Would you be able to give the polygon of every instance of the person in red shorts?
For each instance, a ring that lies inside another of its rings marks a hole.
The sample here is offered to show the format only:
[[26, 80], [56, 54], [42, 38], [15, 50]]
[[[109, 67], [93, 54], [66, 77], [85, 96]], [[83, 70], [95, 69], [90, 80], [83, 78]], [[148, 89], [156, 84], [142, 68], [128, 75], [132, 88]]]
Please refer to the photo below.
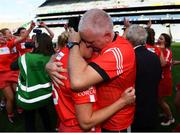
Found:
[[165, 99], [165, 97], [170, 96], [172, 96], [172, 76], [171, 72], [172, 60], [172, 51], [170, 50], [171, 42], [171, 38], [168, 34], [164, 33], [162, 33], [159, 38], [157, 43], [158, 45], [161, 49], [163, 53], [166, 63], [164, 67], [162, 67], [162, 78], [159, 85], [159, 99], [160, 107], [161, 107], [164, 114], [165, 114], [165, 118], [161, 123], [162, 126], [168, 126], [175, 122], [175, 119], [174, 119], [170, 108], [168, 104]]
[[[96, 84], [97, 92], [97, 96], [98, 100], [97, 103], [100, 108], [104, 108], [113, 103], [119, 98], [126, 88], [130, 87], [134, 87], [135, 83], [136, 67], [134, 50], [131, 44], [125, 39], [113, 33], [113, 25], [112, 21], [110, 17], [107, 13], [102, 10], [98, 9], [91, 9], [84, 14], [80, 21], [79, 26], [79, 32], [76, 32], [72, 29], [70, 29], [69, 36], [70, 51], [69, 58], [69, 70], [70, 80], [71, 86], [73, 90], [78, 91], [83, 90], [83, 89]], [[103, 122], [102, 127], [102, 131], [114, 132], [125, 131], [129, 131], [132, 122], [134, 117], [134, 112], [135, 106], [133, 104], [125, 107], [120, 110], [107, 120]], [[80, 40], [84, 41], [88, 47], [92, 47], [94, 51], [99, 51], [99, 56], [94, 59], [88, 63], [83, 59], [80, 53], [78, 43], [79, 45]]]
[[18, 55], [17, 51], [15, 47], [10, 48], [9, 45], [14, 44], [16, 44], [20, 42], [28, 36], [31, 31], [34, 27], [33, 23], [28, 30], [24, 37], [16, 38], [14, 37], [8, 28], [5, 28], [1, 29], [2, 35], [3, 33], [3, 37], [1, 40], [3, 39], [3, 43], [0, 46], [0, 74], [1, 78], [0, 80], [1, 84], [0, 88], [2, 88], [3, 93], [6, 99], [6, 109], [8, 114], [8, 118], [11, 123], [13, 123], [14, 114], [13, 111], [14, 97], [14, 93], [16, 89], [16, 86], [18, 78], [18, 71], [11, 71], [10, 66], [18, 57]]
[[12, 87], [15, 87], [15, 82], [17, 82], [18, 74], [17, 72], [13, 72], [10, 70], [10, 66], [12, 62], [12, 59], [17, 57], [17, 53], [15, 52], [10, 51], [6, 44], [6, 41], [3, 36], [2, 38], [1, 36], [0, 41], [0, 77], [1, 75], [0, 82], [0, 89], [2, 90], [4, 97], [5, 95], [6, 101], [6, 108], [8, 115], [9, 121], [12, 122], [12, 119], [10, 119], [14, 116], [13, 111], [13, 104], [14, 98], [13, 91]]
[[[6, 103], [4, 95], [1, 95], [0, 102], [0, 111], [3, 110], [4, 107], [5, 109]], [[5, 38], [4, 40], [3, 35], [0, 31], [0, 45], [3, 45], [5, 42]], [[4, 87], [0, 87], [0, 91], [2, 88]], [[1, 84], [1, 83], [0, 82], [0, 84]]]
[[[93, 86], [88, 88], [87, 90], [79, 92], [72, 92], [70, 84], [69, 79], [67, 80], [63, 80], [65, 86], [63, 86], [59, 87], [54, 84], [53, 94], [55, 106], [60, 119], [59, 131], [62, 132], [81, 132], [85, 131], [96, 132], [100, 132], [101, 130], [100, 126], [99, 124], [111, 116], [120, 109], [124, 107], [124, 106], [133, 102], [134, 102], [134, 91], [129, 92], [131, 88], [127, 89], [117, 101], [111, 105], [106, 107], [99, 110], [97, 104], [96, 106], [97, 99], [96, 94], [96, 90]], [[59, 51], [55, 61], [63, 63], [63, 68], [67, 68], [69, 51], [67, 47]], [[83, 58], [87, 59], [91, 57], [92, 53], [92, 48], [88, 48], [83, 42], [81, 42], [80, 47], [80, 52]], [[63, 73], [61, 74], [67, 77], [68, 77], [68, 73]]]

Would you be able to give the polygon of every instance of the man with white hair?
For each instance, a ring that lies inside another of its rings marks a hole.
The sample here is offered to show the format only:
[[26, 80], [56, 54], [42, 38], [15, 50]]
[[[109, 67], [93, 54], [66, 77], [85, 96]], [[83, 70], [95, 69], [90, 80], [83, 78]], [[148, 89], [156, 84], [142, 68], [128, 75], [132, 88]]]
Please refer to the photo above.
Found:
[[[129, 42], [123, 38], [113, 32], [113, 25], [112, 20], [108, 14], [104, 11], [99, 9], [91, 9], [84, 14], [80, 21], [79, 26], [79, 32], [76, 32], [72, 29], [70, 29], [69, 40], [67, 46], [70, 50], [69, 59], [69, 73], [71, 85], [72, 89], [76, 91], [81, 91], [83, 89], [96, 84], [97, 90], [98, 104], [100, 108], [105, 107], [115, 102], [121, 95], [124, 90], [135, 85], [135, 75], [136, 71], [135, 62], [135, 54], [133, 48]], [[127, 131], [132, 123], [134, 116], [134, 104], [127, 106], [120, 110], [110, 118], [102, 124], [102, 131]], [[99, 51], [99, 56], [97, 57], [88, 64], [82, 57], [80, 53], [78, 45], [80, 41], [84, 41], [87, 47], [92, 47], [94, 51]]]
[[160, 61], [157, 55], [154, 53], [147, 50], [145, 46], [147, 37], [147, 33], [145, 29], [143, 27], [136, 25], [131, 25], [128, 30], [126, 36], [126, 37], [132, 44], [135, 50], [136, 58], [136, 81], [135, 85], [136, 93], [135, 91], [136, 97], [136, 109], [135, 114], [134, 121], [132, 125], [132, 131], [135, 132], [150, 132], [157, 131], [158, 113], [158, 87], [161, 77], [161, 66]]

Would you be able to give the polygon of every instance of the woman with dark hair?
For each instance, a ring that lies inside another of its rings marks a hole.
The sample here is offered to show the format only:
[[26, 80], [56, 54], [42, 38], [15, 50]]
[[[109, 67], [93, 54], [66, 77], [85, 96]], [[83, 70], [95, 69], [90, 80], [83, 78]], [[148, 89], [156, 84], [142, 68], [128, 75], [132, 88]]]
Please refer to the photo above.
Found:
[[170, 35], [166, 34], [167, 33], [162, 33], [159, 38], [158, 41], [158, 45], [162, 48], [166, 47], [164, 48], [170, 48], [172, 40], [171, 39]]
[[35, 48], [32, 53], [37, 53], [42, 54], [46, 56], [50, 56], [55, 53], [54, 52], [52, 41], [52, 38], [48, 35], [45, 33], [41, 33], [43, 34], [38, 34], [36, 35], [35, 44]]
[[32, 53], [27, 53], [18, 58], [18, 64], [20, 71], [20, 75], [18, 81], [17, 99], [17, 103], [20, 107], [24, 109], [25, 115], [25, 123], [26, 131], [32, 131], [30, 132], [36, 131], [35, 128], [35, 114], [37, 110], [39, 112], [41, 117], [42, 117], [43, 123], [46, 131], [52, 131], [51, 128], [50, 120], [47, 109], [47, 105], [51, 102], [52, 90], [51, 81], [44, 68], [45, 65], [49, 60], [54, 51], [51, 37], [45, 33], [41, 33], [43, 34], [37, 34], [35, 41], [35, 47]]
[[153, 29], [149, 27], [147, 27], [146, 30], [147, 34], [146, 47], [148, 50], [154, 53], [159, 57], [161, 64], [162, 68], [165, 64], [165, 61], [164, 56], [160, 48], [158, 48], [155, 44], [155, 33], [154, 29]]
[[154, 45], [155, 43], [155, 33], [154, 29], [153, 29], [149, 27], [146, 28], [147, 34], [148, 34], [146, 43], [150, 45]]
[[165, 61], [165, 66], [162, 67], [162, 78], [160, 82], [159, 89], [159, 99], [160, 107], [161, 107], [164, 114], [165, 114], [165, 118], [161, 124], [163, 126], [168, 126], [175, 122], [175, 119], [174, 119], [170, 108], [168, 104], [165, 99], [165, 97], [170, 96], [172, 96], [172, 76], [171, 72], [172, 60], [172, 52], [170, 48], [171, 44], [171, 38], [168, 34], [164, 33], [162, 33], [159, 38], [157, 43], [159, 47], [160, 47], [162, 51], [166, 62]]

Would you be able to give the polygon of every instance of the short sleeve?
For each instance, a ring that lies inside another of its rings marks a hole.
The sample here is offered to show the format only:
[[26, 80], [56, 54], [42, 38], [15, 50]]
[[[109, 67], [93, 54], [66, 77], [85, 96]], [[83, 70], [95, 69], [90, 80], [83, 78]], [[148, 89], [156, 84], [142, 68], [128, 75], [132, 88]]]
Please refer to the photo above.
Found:
[[167, 49], [166, 50], [167, 54], [165, 58], [165, 60], [167, 64], [167, 65], [171, 65], [172, 61], [172, 54], [171, 50]]
[[106, 50], [103, 54], [99, 56], [91, 62], [88, 64], [92, 67], [101, 75], [104, 80], [107, 80], [109, 78], [111, 79], [117, 76], [118, 76], [123, 73], [123, 59], [122, 54], [119, 48], [113, 48]]
[[72, 90], [72, 96], [73, 100], [75, 103], [76, 104], [91, 103], [93, 103], [97, 101], [96, 92], [96, 91], [95, 87], [90, 87], [88, 90], [80, 92], [73, 92]]
[[15, 39], [11, 39], [13, 40], [7, 41], [7, 47], [10, 49], [12, 49], [14, 46]]

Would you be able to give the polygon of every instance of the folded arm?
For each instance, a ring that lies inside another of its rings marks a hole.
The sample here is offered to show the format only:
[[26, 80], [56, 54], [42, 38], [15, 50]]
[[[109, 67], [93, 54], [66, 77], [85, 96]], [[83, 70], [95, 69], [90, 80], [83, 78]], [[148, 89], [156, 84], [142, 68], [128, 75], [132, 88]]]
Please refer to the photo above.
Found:
[[101, 123], [110, 117], [115, 113], [127, 105], [134, 103], [135, 99], [135, 90], [133, 88], [129, 88], [124, 91], [124, 92], [118, 100], [112, 104], [99, 110], [95, 111], [93, 111], [93, 108], [91, 103], [75, 105], [76, 113], [78, 121], [82, 129], [86, 131], [90, 130], [90, 129], [96, 125], [100, 124]]

